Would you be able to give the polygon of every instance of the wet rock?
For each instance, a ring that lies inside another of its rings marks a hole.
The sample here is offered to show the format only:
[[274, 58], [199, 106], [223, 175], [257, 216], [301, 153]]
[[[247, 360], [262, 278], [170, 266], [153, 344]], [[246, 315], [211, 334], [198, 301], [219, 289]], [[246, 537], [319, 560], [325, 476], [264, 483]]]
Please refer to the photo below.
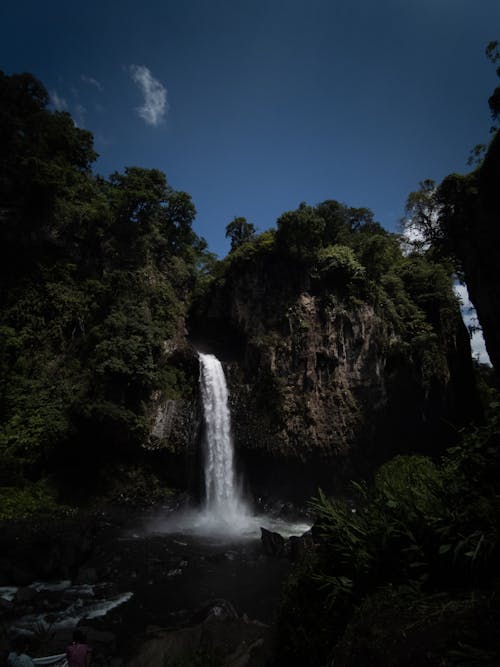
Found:
[[22, 568], [12, 565], [9, 569], [7, 573], [9, 583], [18, 586], [26, 586], [33, 581], [34, 577], [32, 573]]
[[116, 636], [114, 633], [107, 631], [101, 631], [89, 626], [80, 626], [80, 629], [83, 631], [87, 638], [88, 643], [94, 647], [96, 647], [105, 652], [110, 653], [116, 651]]
[[37, 592], [35, 589], [28, 587], [22, 587], [17, 590], [13, 600], [17, 604], [22, 604], [31, 602], [37, 596]]
[[90, 584], [88, 585], [96, 584], [98, 580], [97, 572], [95, 568], [81, 567], [78, 572], [75, 582], [77, 584]]
[[238, 618], [238, 615], [234, 606], [232, 603], [226, 600], [219, 600], [212, 604], [207, 618], [213, 617], [217, 618], [221, 620], [234, 619]]
[[256, 494], [259, 510], [268, 508], [263, 496], [267, 489], [302, 501], [316, 492], [319, 483], [338, 490], [338, 481], [349, 479], [358, 464], [363, 472], [398, 452], [420, 450], [423, 442], [434, 443], [454, 439], [453, 425], [466, 423], [478, 413], [468, 342], [458, 307], [451, 311], [449, 302], [444, 300], [436, 312], [424, 313], [439, 340], [431, 365], [417, 354], [404, 354], [406, 323], [399, 327], [370, 300], [353, 302], [336, 282], [330, 285], [325, 275], [312, 276], [307, 264], [293, 261], [276, 251], [255, 254], [254, 261], [229, 267], [224, 280], [215, 286], [201, 308], [193, 313], [190, 323], [191, 336], [209, 337], [215, 353], [227, 357], [228, 338], [237, 347], [227, 373], [231, 397], [232, 421], [247, 479]]
[[280, 534], [273, 532], [261, 527], [261, 540], [263, 549], [266, 555], [276, 557], [285, 556], [285, 539]]
[[[216, 664], [225, 667], [244, 667], [248, 665], [268, 665], [271, 654], [269, 636], [269, 629], [266, 625], [244, 618], [240, 619], [235, 615], [229, 618], [226, 613], [221, 615], [209, 614], [201, 623], [171, 631], [163, 630], [149, 636], [140, 645], [135, 654], [126, 664], [130, 667], [162, 667], [166, 664], [205, 664]], [[223, 599], [211, 604], [213, 610], [221, 609], [236, 614], [231, 604]]]
[[14, 606], [12, 602], [7, 600], [3, 598], [0, 598], [0, 622], [3, 626], [4, 622], [4, 619], [6, 619], [12, 614], [12, 610]]

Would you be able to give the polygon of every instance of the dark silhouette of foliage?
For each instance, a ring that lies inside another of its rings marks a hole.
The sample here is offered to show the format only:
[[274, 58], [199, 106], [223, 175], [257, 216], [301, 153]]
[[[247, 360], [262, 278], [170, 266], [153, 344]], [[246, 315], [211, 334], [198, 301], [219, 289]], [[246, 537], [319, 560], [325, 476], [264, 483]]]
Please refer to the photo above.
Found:
[[164, 354], [164, 342], [182, 326], [189, 295], [196, 286], [198, 270], [207, 257], [206, 243], [191, 230], [196, 210], [188, 193], [174, 191], [159, 170], [131, 167], [106, 179], [92, 174], [90, 166], [95, 157], [91, 134], [76, 127], [68, 114], [47, 110], [48, 96], [41, 83], [29, 74], [6, 76], [0, 73], [0, 127], [2, 151], [0, 158], [0, 241], [2, 289], [0, 295], [1, 376], [0, 405], [0, 454], [24, 464], [24, 472], [35, 477], [62, 466], [77, 467], [87, 460], [103, 459], [115, 448], [124, 448], [146, 442], [150, 429], [147, 407], [153, 390], [167, 395], [178, 392], [181, 375], [172, 368]]
[[246, 218], [242, 217], [235, 217], [226, 227], [226, 231], [225, 236], [231, 240], [231, 252], [235, 250], [243, 244], [255, 238], [256, 231], [255, 226], [251, 223], [247, 222]]
[[312, 207], [302, 203], [296, 211], [291, 211], [283, 214], [278, 218], [277, 223], [276, 244], [286, 253], [299, 260], [308, 260], [315, 256], [322, 245], [325, 228], [325, 221]]
[[[368, 603], [377, 592], [391, 590], [391, 608], [408, 607], [438, 591], [452, 599], [454, 589], [465, 590], [470, 597], [495, 575], [499, 548], [499, 524], [500, 498], [497, 481], [500, 465], [500, 423], [497, 402], [492, 402], [489, 423], [463, 432], [460, 444], [450, 450], [439, 464], [418, 456], [397, 457], [378, 469], [372, 485], [354, 483], [350, 500], [328, 498], [321, 490], [311, 505], [317, 517], [314, 529], [318, 547], [299, 564], [288, 585], [279, 623], [282, 639], [280, 664], [296, 663], [306, 665], [328, 664], [334, 654], [350, 619], [356, 616], [356, 609]], [[449, 659], [459, 644], [448, 642]], [[483, 647], [480, 643], [472, 648], [479, 653]], [[354, 647], [358, 638], [349, 636]], [[377, 645], [373, 642], [371, 650], [376, 653]]]

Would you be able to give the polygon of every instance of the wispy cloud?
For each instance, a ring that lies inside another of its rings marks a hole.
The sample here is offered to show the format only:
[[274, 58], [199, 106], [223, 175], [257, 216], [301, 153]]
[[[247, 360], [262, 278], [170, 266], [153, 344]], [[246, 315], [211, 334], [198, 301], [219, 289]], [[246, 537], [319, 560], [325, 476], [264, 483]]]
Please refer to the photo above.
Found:
[[82, 74], [80, 78], [83, 82], [93, 86], [97, 88], [99, 91], [103, 91], [103, 87], [101, 83], [96, 79], [92, 77]]
[[162, 122], [168, 110], [167, 95], [167, 91], [161, 82], [154, 78], [150, 71], [147, 67], [138, 65], [131, 65], [129, 69], [132, 79], [142, 92], [144, 98], [143, 105], [136, 109], [137, 113], [147, 124], [156, 126]]
[[50, 93], [50, 101], [53, 107], [58, 111], [64, 111], [68, 110], [68, 104], [65, 98], [58, 94], [57, 91], [53, 90]]

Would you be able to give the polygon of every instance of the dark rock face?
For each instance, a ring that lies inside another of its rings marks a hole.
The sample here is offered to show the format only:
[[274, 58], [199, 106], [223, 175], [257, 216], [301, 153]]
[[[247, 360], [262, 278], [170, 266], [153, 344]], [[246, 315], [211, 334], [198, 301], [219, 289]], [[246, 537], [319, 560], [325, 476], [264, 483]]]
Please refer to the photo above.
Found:
[[285, 557], [294, 562], [300, 561], [305, 553], [315, 548], [315, 544], [312, 532], [309, 531], [300, 536], [291, 536], [287, 539], [278, 533], [267, 530], [261, 527], [261, 542], [263, 551], [267, 556], [276, 557]]
[[174, 340], [165, 342], [164, 358], [163, 363], [170, 367], [170, 374], [177, 376], [176, 386], [167, 391], [157, 390], [151, 398], [150, 415], [151, 423], [150, 440], [145, 446], [147, 450], [165, 449], [174, 454], [185, 452], [186, 448], [194, 443], [196, 431], [199, 425], [197, 382], [199, 371], [199, 366], [196, 351], [188, 345], [184, 337], [178, 337]]
[[166, 341], [163, 362], [169, 369], [171, 377], [175, 377], [177, 382], [166, 390], [159, 390], [153, 393], [149, 406], [149, 416], [150, 428], [148, 440], [142, 444], [148, 456], [153, 456], [157, 458], [163, 470], [168, 471], [168, 482], [174, 486], [188, 488], [194, 496], [199, 492], [201, 467], [199, 442], [202, 419], [199, 403], [199, 363], [196, 349], [187, 342], [185, 331], [172, 340]]
[[229, 273], [224, 284], [214, 289], [201, 319], [192, 326], [226, 362], [226, 373], [229, 379], [234, 435], [239, 457], [254, 487], [267, 476], [264, 486], [277, 485], [291, 474], [297, 481], [318, 480], [327, 469], [330, 481], [366, 472], [395, 453], [414, 452], [435, 453], [443, 449], [453, 438], [454, 429], [470, 419], [477, 407], [468, 336], [458, 310], [429, 313], [438, 343], [432, 357], [424, 350], [417, 354], [374, 305], [317, 289], [307, 272], [291, 271], [288, 263], [275, 255], [267, 255]]
[[272, 651], [271, 633], [269, 627], [257, 621], [250, 620], [244, 616], [240, 618], [212, 613], [202, 622], [194, 626], [173, 630], [153, 629], [138, 648], [135, 654], [127, 663], [130, 667], [161, 667], [166, 664], [174, 663], [191, 664], [216, 664], [228, 667], [248, 665], [263, 666], [270, 663]]
[[467, 177], [448, 177], [441, 186], [452, 204], [450, 213], [445, 220], [446, 232], [450, 238], [453, 250], [461, 262], [470, 297], [476, 309], [482, 327], [489, 356], [498, 376], [500, 367], [500, 330], [498, 326], [500, 297], [500, 278], [498, 268], [498, 250], [500, 243], [500, 132], [496, 136], [492, 142], [481, 169]]
[[280, 534], [273, 532], [261, 527], [261, 539], [263, 550], [266, 555], [279, 557], [285, 554], [285, 539]]

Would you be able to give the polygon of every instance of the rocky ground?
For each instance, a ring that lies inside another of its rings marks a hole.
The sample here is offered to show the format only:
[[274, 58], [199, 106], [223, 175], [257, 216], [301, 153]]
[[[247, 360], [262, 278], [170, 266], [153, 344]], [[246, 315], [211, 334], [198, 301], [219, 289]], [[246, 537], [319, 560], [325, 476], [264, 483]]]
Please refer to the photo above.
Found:
[[[264, 539], [221, 539], [155, 532], [146, 526], [151, 516], [109, 507], [79, 523], [48, 527], [36, 526], [22, 533], [14, 526], [0, 538], [3, 553], [9, 555], [0, 560], [1, 624], [4, 629], [1, 648], [7, 650], [9, 636], [21, 630], [30, 634], [32, 655], [46, 655], [63, 652], [76, 625], [83, 628], [94, 649], [94, 665], [205, 665], [266, 665], [273, 650], [272, 624], [283, 581], [289, 569], [290, 561], [302, 548], [297, 542], [287, 543], [271, 532], [264, 532]], [[154, 511], [169, 513], [176, 508], [165, 506]]]

